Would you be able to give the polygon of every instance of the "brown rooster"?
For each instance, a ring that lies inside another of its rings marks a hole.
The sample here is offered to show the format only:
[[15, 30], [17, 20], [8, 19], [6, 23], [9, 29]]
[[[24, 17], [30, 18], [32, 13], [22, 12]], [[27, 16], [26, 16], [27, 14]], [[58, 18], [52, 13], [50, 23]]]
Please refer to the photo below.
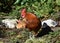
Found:
[[38, 17], [34, 14], [26, 11], [25, 7], [24, 9], [21, 10], [21, 16], [23, 19], [23, 20], [26, 24], [26, 29], [27, 27], [30, 31], [34, 31], [35, 34], [38, 32], [41, 27], [41, 22], [39, 18], [36, 18]]

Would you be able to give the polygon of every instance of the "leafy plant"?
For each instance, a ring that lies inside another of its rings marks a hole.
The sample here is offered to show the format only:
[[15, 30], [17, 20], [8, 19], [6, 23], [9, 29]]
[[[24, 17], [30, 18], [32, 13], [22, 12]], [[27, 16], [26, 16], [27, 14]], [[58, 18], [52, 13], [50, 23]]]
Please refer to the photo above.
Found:
[[[39, 17], [45, 16], [49, 15], [54, 14], [55, 11], [54, 10], [56, 6], [56, 2], [55, 4], [56, 1], [54, 0], [39, 0], [41, 1], [37, 0], [15, 0], [17, 1], [13, 4], [18, 5], [19, 5], [21, 9], [24, 7], [28, 9], [26, 10], [29, 12], [33, 12]], [[22, 6], [23, 6], [23, 7], [22, 7]]]
[[16, 1], [14, 0], [0, 0], [0, 11], [3, 12], [7, 13], [11, 11], [13, 3]]
[[60, 0], [56, 0], [56, 4], [60, 6]]
[[[58, 0], [7, 0], [3, 1], [1, 0], [0, 4], [1, 8], [0, 6], [1, 9], [2, 7], [1, 12], [3, 8], [3, 12], [9, 12], [8, 15], [11, 16], [16, 16], [16, 18], [19, 17], [19, 16], [21, 12], [19, 12], [21, 9], [25, 7], [26, 8], [28, 12], [35, 12], [33, 13], [37, 15], [37, 17], [49, 17], [50, 15], [54, 15], [55, 13], [60, 11], [60, 6], [59, 5], [60, 1]], [[11, 3], [10, 4], [10, 2], [11, 2]], [[4, 3], [5, 3], [5, 4], [4, 5]], [[10, 11], [11, 11], [11, 12], [10, 13]]]

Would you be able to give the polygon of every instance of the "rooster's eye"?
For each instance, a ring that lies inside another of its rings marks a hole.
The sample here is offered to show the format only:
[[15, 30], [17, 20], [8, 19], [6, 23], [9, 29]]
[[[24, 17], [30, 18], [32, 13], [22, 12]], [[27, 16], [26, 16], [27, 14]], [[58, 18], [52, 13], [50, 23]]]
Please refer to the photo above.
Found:
[[22, 16], [24, 16], [23, 14]]
[[26, 15], [22, 15], [22, 18], [26, 17], [24, 16]]

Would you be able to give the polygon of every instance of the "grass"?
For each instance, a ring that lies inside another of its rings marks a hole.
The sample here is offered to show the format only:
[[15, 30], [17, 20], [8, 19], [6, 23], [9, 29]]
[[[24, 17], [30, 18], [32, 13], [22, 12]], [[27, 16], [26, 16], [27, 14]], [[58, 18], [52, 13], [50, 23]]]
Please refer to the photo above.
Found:
[[51, 32], [48, 34], [38, 38], [34, 38], [26, 40], [26, 42], [24, 43], [60, 43], [60, 30], [53, 32]]
[[[41, 37], [35, 38], [31, 37], [33, 38], [29, 38], [30, 35], [34, 36], [31, 34], [33, 33], [30, 33], [30, 31], [26, 29], [22, 30], [24, 29], [16, 30], [15, 29], [9, 30], [10, 29], [6, 30], [5, 31], [0, 34], [2, 34], [6, 37], [2, 38], [0, 38], [0, 42], [3, 43], [60, 43], [60, 30], [52, 32], [50, 32], [50, 33], [45, 35]], [[3, 31], [2, 29], [1, 31]], [[58, 29], [58, 28], [57, 27], [57, 29]]]

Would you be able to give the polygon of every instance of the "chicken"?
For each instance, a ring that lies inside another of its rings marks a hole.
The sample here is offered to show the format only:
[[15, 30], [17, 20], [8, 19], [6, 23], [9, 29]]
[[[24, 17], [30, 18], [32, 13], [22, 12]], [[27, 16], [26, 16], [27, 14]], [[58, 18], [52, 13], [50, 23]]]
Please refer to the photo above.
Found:
[[45, 22], [49, 27], [56, 27], [57, 26], [57, 22], [51, 19], [46, 19], [48, 20], [42, 21], [42, 27]]
[[7, 28], [15, 28], [16, 27], [16, 23], [17, 19], [5, 19], [3, 20], [2, 21], [2, 22], [5, 26]]
[[24, 28], [25, 28], [26, 25], [25, 22], [21, 21], [23, 20], [18, 20], [17, 23], [16, 27], [17, 29]]
[[26, 11], [25, 7], [24, 9], [21, 10], [21, 16], [23, 19], [23, 20], [26, 24], [26, 28], [30, 29], [29, 30], [34, 32], [34, 34], [37, 34], [39, 30], [41, 27], [41, 22], [39, 18], [36, 18], [38, 17], [34, 14]]

